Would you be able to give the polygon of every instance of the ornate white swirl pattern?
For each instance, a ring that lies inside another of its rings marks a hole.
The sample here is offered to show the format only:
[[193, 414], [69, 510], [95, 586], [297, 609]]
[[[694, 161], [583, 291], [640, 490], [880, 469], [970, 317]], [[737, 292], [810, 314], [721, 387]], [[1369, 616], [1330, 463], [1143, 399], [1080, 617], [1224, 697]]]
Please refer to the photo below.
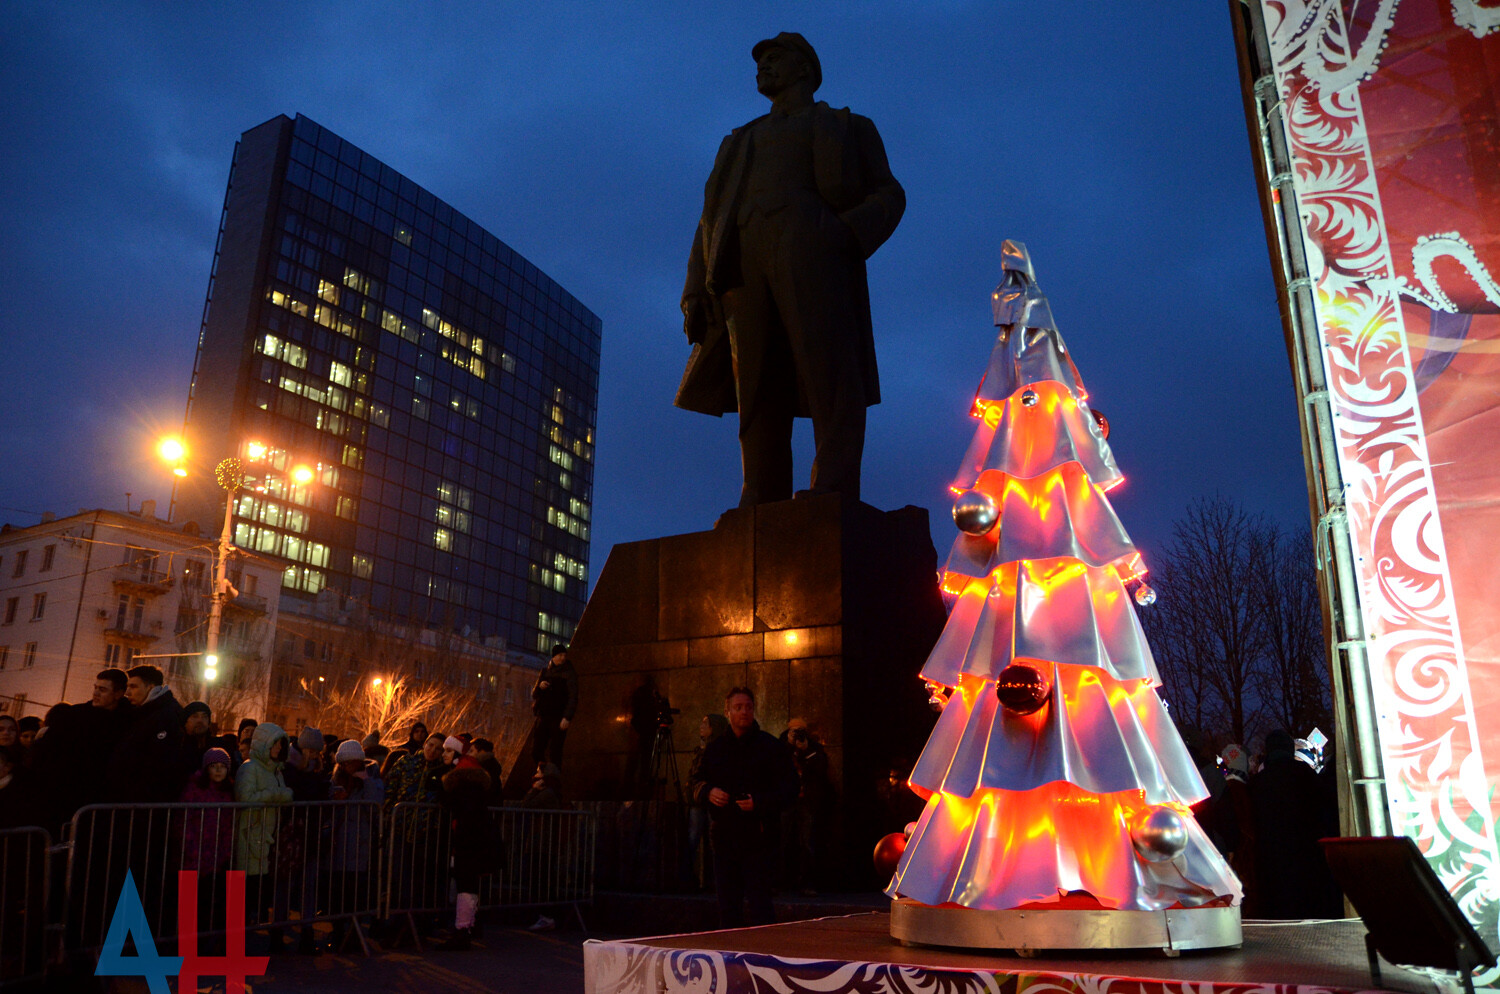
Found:
[[1483, 37], [1493, 30], [1500, 29], [1500, 7], [1482, 6], [1479, 0], [1452, 0], [1452, 11], [1455, 22], [1458, 26], [1470, 32], [1476, 37]]
[[689, 991], [717, 994], [1211, 994], [1327, 994], [1329, 988], [1296, 984], [1213, 981], [1146, 980], [1079, 973], [1035, 972], [996, 966], [979, 969], [943, 968], [884, 962], [800, 959], [769, 954], [696, 949], [667, 949], [626, 941], [585, 943], [586, 994], [674, 994]]
[[1454, 313], [1459, 309], [1440, 286], [1433, 269], [1434, 260], [1445, 256], [1453, 258], [1463, 266], [1490, 302], [1500, 305], [1500, 285], [1489, 272], [1469, 242], [1458, 231], [1419, 237], [1411, 250], [1412, 266], [1421, 288], [1413, 287], [1403, 275], [1396, 282], [1400, 291], [1420, 301], [1431, 309]]
[[[1345, 502], [1361, 581], [1361, 598], [1377, 701], [1379, 730], [1394, 830], [1414, 837], [1471, 917], [1500, 891], [1493, 820], [1412, 367], [1395, 292], [1406, 287], [1395, 279], [1357, 82], [1378, 69], [1378, 63], [1350, 53], [1342, 0], [1263, 0], [1294, 167], [1297, 202], [1315, 263], [1316, 303], [1346, 493]], [[1381, 3], [1361, 53], [1389, 32], [1397, 3]], [[1452, 236], [1440, 236], [1416, 271], [1431, 275], [1431, 259], [1444, 254], [1466, 261]]]

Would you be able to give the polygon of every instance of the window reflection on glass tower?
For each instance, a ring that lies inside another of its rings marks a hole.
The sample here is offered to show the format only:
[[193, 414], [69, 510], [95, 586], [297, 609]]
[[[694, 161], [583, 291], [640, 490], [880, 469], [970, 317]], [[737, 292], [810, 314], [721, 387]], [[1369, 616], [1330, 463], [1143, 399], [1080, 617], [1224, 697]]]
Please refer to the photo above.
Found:
[[[176, 490], [176, 518], [197, 520], [205, 536], [219, 533], [225, 492], [214, 488], [212, 466], [254, 438], [270, 449], [253, 473], [259, 487], [239, 493], [233, 519], [234, 545], [285, 558], [282, 611], [306, 610], [316, 601], [361, 605], [391, 620], [464, 631], [473, 639], [501, 636], [511, 648], [535, 651], [569, 635], [586, 599], [601, 322], [597, 316], [511, 248], [412, 181], [310, 119], [277, 117], [245, 133], [235, 148], [184, 429], [193, 465]], [[312, 484], [295, 485], [287, 474], [296, 462], [316, 465]]]

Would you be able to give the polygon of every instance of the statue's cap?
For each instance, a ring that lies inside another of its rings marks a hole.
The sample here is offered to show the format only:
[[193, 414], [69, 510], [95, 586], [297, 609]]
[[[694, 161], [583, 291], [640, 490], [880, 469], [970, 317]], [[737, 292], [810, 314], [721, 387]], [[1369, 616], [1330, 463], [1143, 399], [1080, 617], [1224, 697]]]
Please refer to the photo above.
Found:
[[820, 86], [822, 81], [821, 65], [817, 55], [810, 43], [799, 33], [784, 31], [771, 38], [759, 41], [752, 48], [752, 58], [758, 61], [764, 51], [772, 47], [789, 48], [801, 54], [808, 62], [812, 71], [812, 79], [814, 91]]

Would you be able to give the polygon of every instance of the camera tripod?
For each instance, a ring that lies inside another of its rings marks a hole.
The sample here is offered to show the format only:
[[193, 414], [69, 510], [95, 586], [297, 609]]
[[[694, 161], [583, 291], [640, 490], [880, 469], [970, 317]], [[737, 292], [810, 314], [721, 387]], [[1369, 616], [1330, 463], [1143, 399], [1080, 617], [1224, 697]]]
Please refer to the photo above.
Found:
[[674, 787], [676, 800], [680, 805], [685, 799], [672, 738], [672, 725], [668, 722], [659, 722], [657, 728], [651, 751], [650, 769], [651, 773], [651, 800], [666, 801], [668, 792], [668, 785]]

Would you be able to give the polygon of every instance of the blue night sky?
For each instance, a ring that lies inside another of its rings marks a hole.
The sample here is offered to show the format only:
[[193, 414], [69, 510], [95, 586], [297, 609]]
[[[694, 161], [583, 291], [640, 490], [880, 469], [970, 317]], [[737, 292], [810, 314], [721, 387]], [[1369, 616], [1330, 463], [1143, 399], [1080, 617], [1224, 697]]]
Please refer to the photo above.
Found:
[[[1003, 238], [1024, 240], [1096, 406], [1111, 418], [1113, 450], [1129, 481], [1110, 498], [1148, 558], [1192, 498], [1219, 492], [1304, 533], [1308, 518], [1293, 390], [1278, 318], [1239, 91], [1228, 3], [1181, 0], [1153, 4], [980, 2], [866, 3], [108, 4], [9, 2], [0, 44], [5, 103], [0, 188], [8, 236], [0, 245], [6, 299], [0, 317], [7, 357], [0, 371], [0, 520], [32, 525], [41, 514], [167, 498], [170, 478], [150, 452], [155, 435], [180, 428], [228, 169], [238, 134], [278, 114], [305, 114], [403, 172], [511, 244], [604, 320], [592, 575], [614, 543], [705, 528], [739, 496], [735, 424], [670, 406], [688, 352], [678, 308], [684, 265], [712, 158], [723, 134], [762, 112], [749, 47], [780, 30], [800, 30], [818, 50], [825, 74], [819, 97], [873, 118], [910, 201], [903, 223], [868, 268], [884, 402], [870, 412], [863, 496], [881, 508], [929, 506], [941, 555], [953, 536], [945, 491], [973, 432], [966, 413], [995, 336], [988, 308]], [[798, 481], [805, 486], [811, 430], [799, 425]]]

